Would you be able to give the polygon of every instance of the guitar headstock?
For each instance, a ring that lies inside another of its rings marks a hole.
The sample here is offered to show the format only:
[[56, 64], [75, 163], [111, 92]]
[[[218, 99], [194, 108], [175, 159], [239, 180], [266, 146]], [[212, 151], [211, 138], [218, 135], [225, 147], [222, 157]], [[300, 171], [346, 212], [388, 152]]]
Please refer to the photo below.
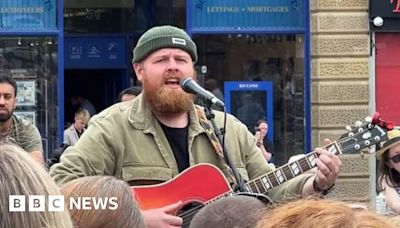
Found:
[[377, 112], [371, 117], [366, 117], [364, 122], [356, 121], [354, 127], [346, 126], [347, 133], [342, 135], [337, 142], [341, 149], [343, 153], [354, 153], [359, 151], [363, 149], [387, 140], [388, 139], [387, 132], [393, 129], [394, 123], [384, 121]]

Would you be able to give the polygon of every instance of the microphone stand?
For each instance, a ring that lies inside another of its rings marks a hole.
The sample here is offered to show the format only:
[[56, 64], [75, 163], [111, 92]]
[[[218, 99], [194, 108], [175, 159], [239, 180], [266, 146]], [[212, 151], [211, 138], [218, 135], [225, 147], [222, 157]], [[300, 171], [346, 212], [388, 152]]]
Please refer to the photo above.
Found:
[[[203, 102], [205, 103], [204, 108], [207, 119], [210, 121], [214, 129], [214, 131], [219, 141], [223, 148], [223, 155], [227, 164], [231, 169], [233, 173], [234, 178], [235, 178], [238, 185], [237, 188], [239, 189], [235, 189], [233, 190], [238, 190], [241, 192], [247, 192], [247, 191], [244, 186], [245, 186], [244, 180], [237, 170], [223, 142], [223, 134], [219, 128], [217, 126], [215, 122], [215, 115], [212, 110], [211, 108], [211, 104], [208, 102]], [[224, 129], [221, 130], [225, 131]], [[225, 107], [224, 110], [225, 112]]]

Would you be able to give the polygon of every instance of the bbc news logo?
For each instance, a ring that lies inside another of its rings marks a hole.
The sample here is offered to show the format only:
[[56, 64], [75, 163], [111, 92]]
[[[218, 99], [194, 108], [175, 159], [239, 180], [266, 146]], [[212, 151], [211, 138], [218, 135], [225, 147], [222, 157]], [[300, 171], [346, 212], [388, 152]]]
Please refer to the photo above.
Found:
[[[65, 197], [62, 195], [48, 195], [47, 197], [44, 195], [31, 195], [27, 196], [23, 195], [9, 195], [9, 211], [12, 212], [37, 211], [40, 212], [47, 210], [48, 211], [65, 211]], [[117, 197], [70, 197], [68, 200], [68, 209], [71, 210], [115, 210], [118, 208], [118, 204]]]

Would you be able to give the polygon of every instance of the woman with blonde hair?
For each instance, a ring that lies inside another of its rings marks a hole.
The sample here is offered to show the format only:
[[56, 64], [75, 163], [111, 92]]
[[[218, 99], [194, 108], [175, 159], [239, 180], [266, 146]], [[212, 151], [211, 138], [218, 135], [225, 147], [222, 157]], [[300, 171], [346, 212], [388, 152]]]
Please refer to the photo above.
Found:
[[[42, 227], [65, 228], [72, 228], [72, 223], [68, 211], [50, 211], [46, 200], [44, 211], [29, 211], [28, 202], [29, 196], [38, 195], [43, 195], [48, 197], [50, 195], [61, 195], [56, 184], [41, 166], [31, 158], [27, 152], [17, 146], [3, 143], [0, 147], [0, 210], [1, 212], [0, 227], [14, 227], [35, 228]], [[10, 195], [24, 196], [26, 201], [25, 210], [21, 212], [11, 211], [9, 207], [14, 202], [10, 202]]]
[[317, 198], [309, 198], [287, 203], [267, 211], [261, 218], [256, 227], [259, 228], [306, 228], [313, 227], [336, 228], [394, 228], [390, 223], [386, 222], [384, 218], [374, 213], [364, 210], [353, 209], [351, 206], [343, 202]]
[[[66, 207], [68, 207], [75, 226], [82, 228], [105, 228], [109, 227], [128, 228], [143, 228], [144, 225], [141, 213], [138, 205], [134, 199], [128, 183], [111, 176], [90, 176], [88, 177], [84, 177], [73, 180], [61, 186], [61, 191], [64, 195], [66, 200]], [[92, 209], [80, 209], [72, 205], [67, 201], [73, 199], [78, 200], [83, 197], [91, 197], [92, 200], [103, 200], [103, 202], [108, 201], [104, 209], [99, 209], [93, 208], [93, 204], [91, 204]]]

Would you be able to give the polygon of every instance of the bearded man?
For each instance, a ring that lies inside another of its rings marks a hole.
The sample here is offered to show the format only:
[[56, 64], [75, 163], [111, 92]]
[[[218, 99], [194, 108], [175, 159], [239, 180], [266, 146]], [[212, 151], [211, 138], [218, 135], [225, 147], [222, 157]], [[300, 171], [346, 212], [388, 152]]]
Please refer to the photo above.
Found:
[[[180, 86], [180, 80], [185, 77], [196, 79], [194, 65], [198, 59], [196, 45], [185, 31], [176, 27], [166, 25], [151, 28], [142, 35], [133, 51], [133, 68], [143, 87], [142, 93], [131, 102], [118, 103], [93, 117], [86, 132], [74, 146], [67, 149], [62, 156], [60, 163], [53, 166], [50, 173], [58, 184], [67, 182], [75, 178], [92, 175], [112, 175], [134, 185], [158, 184], [169, 180], [188, 168], [200, 163], [207, 163], [219, 168], [223, 174], [227, 176], [226, 167], [216, 152], [216, 147], [202, 121], [200, 107], [194, 105], [194, 96], [184, 92]], [[247, 127], [230, 114], [227, 114], [225, 142], [234, 164], [244, 180], [248, 181], [271, 171]], [[319, 175], [308, 175], [300, 176], [272, 190], [267, 194], [274, 200], [297, 195], [303, 196], [327, 189], [335, 183], [341, 163], [338, 157], [331, 155], [325, 150], [319, 149], [320, 154], [317, 164], [320, 169]], [[182, 227], [183, 219], [174, 213], [183, 206], [186, 199], [178, 199], [172, 203], [161, 207], [142, 211], [146, 227]], [[224, 113], [215, 111], [215, 118], [217, 126], [223, 127]], [[180, 195], [176, 192], [182, 188], [191, 188], [191, 185], [181, 185], [169, 192], [164, 192], [165, 195]], [[205, 186], [215, 184], [204, 180], [192, 180], [205, 182]]]
[[19, 146], [26, 151], [37, 161], [41, 164], [44, 165], [43, 147], [42, 144], [41, 136], [37, 128], [30, 122], [22, 118], [15, 115], [14, 111], [16, 107], [17, 85], [15, 81], [10, 77], [2, 75], [0, 77], [0, 140], [4, 143], [13, 143]]

